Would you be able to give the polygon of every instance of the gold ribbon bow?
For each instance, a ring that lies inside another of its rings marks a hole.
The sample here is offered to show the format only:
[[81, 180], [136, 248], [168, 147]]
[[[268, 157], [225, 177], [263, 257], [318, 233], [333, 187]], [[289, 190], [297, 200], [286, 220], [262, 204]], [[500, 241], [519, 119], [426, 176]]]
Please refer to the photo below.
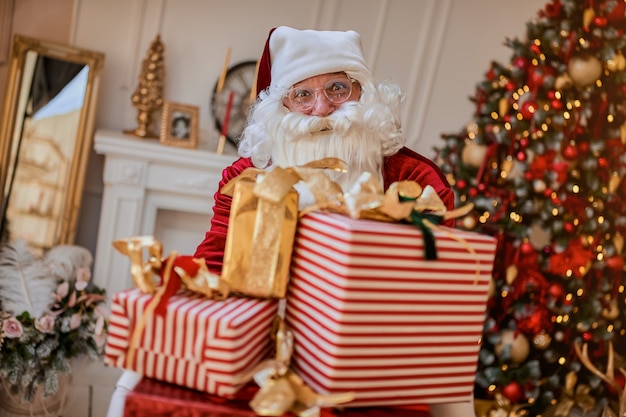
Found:
[[239, 378], [240, 383], [244, 383], [252, 379], [259, 385], [260, 389], [249, 403], [252, 408], [258, 416], [282, 416], [289, 411], [300, 417], [319, 417], [321, 408], [331, 407], [354, 400], [354, 392], [323, 395], [318, 394], [308, 387], [300, 377], [289, 368], [293, 350], [294, 340], [293, 333], [287, 329], [283, 320], [276, 316], [275, 329], [273, 336], [276, 342], [276, 358], [263, 361], [252, 370]]
[[[157, 285], [154, 278], [158, 275], [162, 265], [162, 244], [152, 236], [136, 236], [121, 239], [113, 242], [113, 246], [121, 253], [128, 256], [130, 260], [131, 266], [130, 270], [132, 278], [135, 284], [143, 293], [152, 294], [156, 291]], [[147, 249], [149, 256], [148, 260], [144, 264], [143, 259], [144, 249]]]
[[[411, 212], [428, 212], [440, 216], [445, 220], [464, 216], [472, 210], [473, 204], [468, 204], [453, 210], [448, 210], [443, 202], [432, 186], [423, 187], [415, 181], [405, 180], [392, 183], [385, 193], [378, 180], [368, 173], [362, 173], [348, 193], [343, 196], [343, 204], [339, 211], [353, 218], [369, 219], [392, 222], [403, 220], [410, 220]], [[436, 226], [430, 222], [432, 226]]]
[[[168, 282], [172, 277], [172, 271], [176, 272], [183, 285], [190, 290], [212, 299], [226, 299], [229, 293], [228, 286], [221, 280], [219, 276], [211, 273], [206, 266], [204, 260], [186, 257], [184, 264], [182, 258], [178, 258], [178, 254], [175, 250], [168, 258], [168, 262], [163, 264], [162, 250], [163, 246], [160, 241], [151, 236], [133, 236], [114, 241], [113, 246], [121, 253], [129, 257], [131, 264], [130, 270], [132, 278], [136, 286], [145, 294], [163, 293], [166, 289]], [[197, 270], [192, 274], [188, 272], [191, 261], [195, 264], [192, 269]], [[143, 262], [144, 250], [149, 254], [147, 261]]]

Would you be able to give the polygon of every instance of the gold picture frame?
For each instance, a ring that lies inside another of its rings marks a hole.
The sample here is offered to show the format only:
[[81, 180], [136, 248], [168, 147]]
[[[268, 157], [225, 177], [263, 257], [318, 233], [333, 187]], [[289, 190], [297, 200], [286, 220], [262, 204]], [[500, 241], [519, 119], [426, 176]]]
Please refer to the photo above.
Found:
[[198, 145], [198, 130], [199, 106], [188, 105], [165, 100], [162, 113], [160, 137], [160, 143], [169, 146], [195, 149]]
[[[94, 129], [98, 90], [105, 56], [100, 52], [15, 34], [9, 58], [7, 87], [0, 123], [0, 237], [14, 240], [23, 239], [34, 249], [43, 252], [59, 244], [73, 244], [77, 230], [87, 167]], [[33, 87], [53, 84], [57, 87], [44, 89]], [[52, 84], [44, 80], [56, 80]]]

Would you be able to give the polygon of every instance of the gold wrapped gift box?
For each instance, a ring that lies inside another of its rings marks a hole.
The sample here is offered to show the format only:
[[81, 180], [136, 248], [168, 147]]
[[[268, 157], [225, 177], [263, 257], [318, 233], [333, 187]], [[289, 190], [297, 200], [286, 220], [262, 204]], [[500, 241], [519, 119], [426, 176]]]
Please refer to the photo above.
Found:
[[291, 187], [300, 179], [295, 172], [276, 168], [261, 181], [257, 181], [258, 171], [251, 171], [247, 174], [243, 174], [234, 181], [227, 184], [221, 192], [233, 195], [229, 223], [229, 230], [226, 241], [222, 278], [227, 284], [231, 292], [239, 293], [254, 297], [269, 298], [285, 298], [292, 249], [298, 218], [298, 193]]

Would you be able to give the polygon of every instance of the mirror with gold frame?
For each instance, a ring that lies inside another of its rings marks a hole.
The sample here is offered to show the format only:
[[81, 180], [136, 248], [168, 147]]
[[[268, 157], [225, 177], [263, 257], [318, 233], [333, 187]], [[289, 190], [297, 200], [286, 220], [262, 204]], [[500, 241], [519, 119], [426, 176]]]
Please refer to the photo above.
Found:
[[104, 58], [102, 53], [14, 34], [9, 64], [5, 99], [0, 126], [0, 225], [0, 237], [4, 240], [24, 239], [34, 248], [44, 251], [56, 245], [74, 243], [88, 158], [93, 135], [96, 99]]

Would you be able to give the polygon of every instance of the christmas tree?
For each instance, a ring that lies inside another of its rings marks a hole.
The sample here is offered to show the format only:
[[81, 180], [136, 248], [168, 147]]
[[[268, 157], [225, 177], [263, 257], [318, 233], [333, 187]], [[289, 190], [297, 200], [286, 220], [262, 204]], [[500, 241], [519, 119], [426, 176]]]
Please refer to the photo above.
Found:
[[[474, 119], [457, 134], [443, 134], [444, 145], [434, 151], [455, 192], [458, 206], [474, 203], [472, 214], [457, 222], [458, 227], [496, 236], [499, 242], [475, 384], [477, 404], [489, 404], [487, 416], [593, 416], [617, 414], [623, 387], [626, 349], [625, 257], [626, 213], [626, 4], [624, 0], [551, 0], [527, 26], [526, 38], [505, 40], [513, 55], [507, 64], [492, 62], [471, 100], [475, 105]], [[626, 410], [626, 394], [621, 398], [622, 410]]]

